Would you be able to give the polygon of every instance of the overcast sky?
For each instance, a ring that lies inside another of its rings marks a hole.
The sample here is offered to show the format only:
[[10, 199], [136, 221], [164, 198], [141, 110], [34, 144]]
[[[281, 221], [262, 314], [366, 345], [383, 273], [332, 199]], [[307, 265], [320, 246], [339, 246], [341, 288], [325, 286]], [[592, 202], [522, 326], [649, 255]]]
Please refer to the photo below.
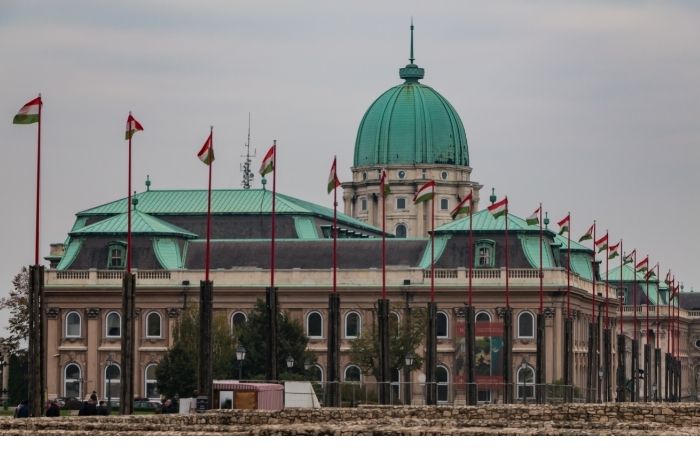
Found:
[[116, 2], [3, 0], [0, 4], [0, 174], [2, 223], [0, 269], [0, 293], [8, 293], [13, 275], [33, 260], [36, 126], [12, 126], [12, 116], [40, 91], [44, 99], [41, 256], [47, 255], [50, 243], [64, 241], [78, 211], [126, 196], [127, 147], [122, 135], [129, 109], [146, 129], [134, 138], [134, 189], [141, 191], [148, 173], [155, 189], [206, 188], [206, 167], [195, 158], [212, 124], [215, 128], [214, 188], [239, 188], [248, 114], [252, 114], [252, 147], [259, 149], [254, 167], [274, 139], [278, 140], [278, 190], [331, 207], [325, 188], [329, 166], [336, 153], [341, 180], [349, 180], [357, 126], [370, 103], [388, 88], [401, 82], [397, 70], [408, 62], [410, 18], [414, 17], [416, 63], [427, 70], [424, 82], [442, 93], [459, 112], [467, 133], [473, 179], [484, 185], [484, 200], [493, 186], [499, 196], [508, 194], [512, 213], [526, 217], [542, 201], [553, 222], [572, 212], [572, 237], [583, 233], [594, 219], [616, 239], [660, 262], [663, 274], [671, 267], [688, 288], [700, 288], [697, 189], [695, 179], [700, 163], [700, 4], [689, 1], [371, 1], [335, 2], [326, 1], [264, 2], [259, 1], [123, 0]]

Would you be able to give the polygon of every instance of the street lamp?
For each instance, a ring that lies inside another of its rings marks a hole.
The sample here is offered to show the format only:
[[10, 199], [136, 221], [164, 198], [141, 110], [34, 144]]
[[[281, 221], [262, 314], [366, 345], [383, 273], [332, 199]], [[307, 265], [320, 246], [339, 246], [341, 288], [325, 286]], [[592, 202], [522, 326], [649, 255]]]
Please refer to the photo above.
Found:
[[598, 372], [599, 379], [598, 390], [599, 398], [599, 402], [602, 403], [603, 380], [604, 373], [604, 369], [601, 367]]
[[409, 352], [405, 354], [405, 366], [409, 368], [411, 368], [413, 365], [414, 361], [414, 357], [413, 353]]
[[304, 364], [304, 369], [307, 371], [312, 367], [312, 363], [311, 362], [309, 359], [305, 359]]
[[527, 376], [525, 371], [528, 369], [528, 365], [524, 357], [523, 358], [520, 367], [520, 372], [522, 375], [523, 383], [522, 392], [523, 390], [522, 398], [523, 404], [527, 404]]
[[405, 356], [406, 378], [407, 384], [404, 393], [405, 396], [404, 403], [410, 405], [412, 401], [411, 396], [411, 373], [414, 362], [415, 355], [411, 352], [407, 352]]
[[290, 354], [286, 359], [286, 364], [288, 369], [291, 369], [294, 365], [295, 361], [293, 357]]
[[246, 350], [244, 346], [241, 344], [239, 344], [236, 349], [236, 358], [239, 362], [239, 382], [242, 378], [242, 370], [243, 362], [245, 358], [246, 354]]
[[106, 372], [108, 385], [107, 390], [107, 394], [108, 398], [107, 405], [108, 413], [111, 414], [111, 373], [110, 369], [113, 363], [112, 354], [110, 353], [107, 358], [106, 363], [107, 363], [107, 367]]

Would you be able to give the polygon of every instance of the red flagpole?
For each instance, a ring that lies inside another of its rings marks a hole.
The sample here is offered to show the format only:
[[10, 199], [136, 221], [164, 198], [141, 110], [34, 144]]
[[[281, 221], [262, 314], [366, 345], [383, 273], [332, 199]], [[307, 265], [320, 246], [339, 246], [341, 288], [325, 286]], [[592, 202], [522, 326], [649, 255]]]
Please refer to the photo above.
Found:
[[431, 217], [431, 274], [431, 303], [435, 302], [434, 279], [434, 267], [435, 263], [434, 250], [434, 241], [435, 233], [434, 235], [435, 227], [435, 185], [434, 182], [432, 188], [431, 209], [432, 210]]
[[633, 315], [634, 323], [634, 335], [633, 339], [637, 339], [638, 334], [637, 327], [637, 282], [636, 284], [637, 278], [637, 274], [636, 269], [637, 263], [637, 259], [636, 248], [634, 251], [634, 265], [632, 269], [633, 273], [633, 283], [632, 287], [633, 291], [634, 317]]
[[39, 94], [39, 111], [37, 139], [37, 165], [36, 188], [36, 199], [35, 222], [35, 265], [38, 266], [39, 264], [40, 228], [40, 183], [41, 161], [41, 115], [43, 103], [41, 101], [41, 94]]
[[507, 195], [505, 198], [506, 202], [505, 221], [505, 257], [506, 275], [505, 273], [506, 281], [506, 290], [505, 294], [506, 300], [506, 307], [509, 308], [509, 258], [508, 225], [508, 206]]
[[[671, 329], [670, 324], [671, 306], [673, 298], [673, 288], [671, 285], [669, 288], [669, 293], [667, 307], [667, 332], [668, 330], [667, 337], [667, 353], [670, 353], [670, 339]], [[670, 281], [667, 276], [666, 281], [668, 287], [668, 281]], [[670, 276], [670, 270], [669, 273]]]
[[658, 284], [657, 282], [656, 303], [655, 309], [656, 311], [656, 348], [660, 348], [659, 331], [659, 313], [660, 305], [659, 301], [660, 279], [660, 266], [658, 262], [656, 266], [658, 274], [657, 276]]
[[[132, 253], [133, 255], [132, 246], [131, 218], [132, 198], [131, 190], [132, 182], [132, 139], [133, 133], [130, 133], [128, 141], [128, 217], [127, 219], [128, 223], [127, 228], [127, 272], [131, 274], [132, 264]], [[130, 132], [133, 125], [131, 121], [129, 121], [129, 130]], [[129, 113], [129, 117], [131, 117], [131, 110]]]
[[[333, 293], [337, 293], [337, 185], [333, 179], [334, 185], [334, 205], [333, 228]], [[334, 157], [334, 165], [336, 172], [333, 176], [337, 176], [336, 158]]]
[[[210, 278], [210, 246], [211, 224], [211, 201], [212, 179], [212, 171], [213, 161], [210, 161], [209, 165], [208, 176], [208, 202], [207, 225], [207, 229], [205, 263], [205, 281], [209, 282]], [[210, 130], [210, 149], [213, 149], [213, 125]]]
[[387, 172], [383, 171], [381, 176], [380, 185], [382, 204], [382, 249], [381, 253], [382, 265], [382, 287], [381, 298], [384, 299], [386, 298], [386, 227], [385, 204], [385, 181], [386, 173]]
[[540, 202], [539, 211], [540, 244], [539, 247], [540, 270], [539, 277], [540, 281], [539, 285], [540, 289], [540, 296], [539, 313], [542, 314], [543, 312], [543, 301], [544, 297], [543, 292], [543, 249], [542, 251], [543, 243], [542, 205]]
[[571, 318], [570, 296], [571, 292], [571, 285], [570, 281], [571, 269], [571, 244], [570, 246], [571, 241], [570, 237], [571, 229], [571, 215], [569, 211], [568, 215], [569, 219], [567, 234], [568, 243], [567, 247], [567, 309], [567, 318]]
[[276, 174], [277, 170], [276, 151], [276, 140], [273, 140], [273, 179], [272, 202], [272, 214], [271, 247], [271, 261], [270, 268], [271, 282], [270, 280], [271, 289], [274, 289], [275, 261], [275, 234], [276, 220], [275, 216], [276, 200]]
[[624, 298], [623, 275], [624, 257], [624, 253], [623, 242], [621, 238], [620, 243], [620, 274], [619, 287], [619, 291], [622, 297], [620, 300], [620, 334], [623, 335], [623, 325], [624, 319], [623, 315], [624, 311], [623, 308], [625, 297]]
[[596, 284], [595, 273], [596, 251], [596, 247], [595, 243], [596, 239], [596, 222], [594, 219], [593, 230], [593, 250], [592, 273], [592, 323], [595, 323], [596, 319]]
[[[469, 249], [468, 254], [468, 303], [471, 308], [473, 299], [472, 283], [473, 271], [473, 262], [475, 256], [473, 250], [473, 228], [472, 224], [473, 214], [473, 196], [470, 200], [469, 211], [469, 241], [468, 245]], [[470, 190], [470, 196], [472, 193]]]
[[[645, 275], [646, 291], [647, 298], [646, 311], [646, 343], [648, 346], [649, 342], [649, 308], [650, 304], [649, 285], [649, 279], [650, 278]], [[648, 253], [646, 257], [647, 259], [647, 268], [649, 264], [648, 261]], [[635, 269], [636, 271], [636, 266]]]
[[605, 290], [605, 329], [610, 329], [609, 322], [609, 242], [610, 244], [609, 237], [609, 232], [610, 231], [606, 230], [606, 236], [608, 236], [608, 240], [606, 243], [606, 267]]

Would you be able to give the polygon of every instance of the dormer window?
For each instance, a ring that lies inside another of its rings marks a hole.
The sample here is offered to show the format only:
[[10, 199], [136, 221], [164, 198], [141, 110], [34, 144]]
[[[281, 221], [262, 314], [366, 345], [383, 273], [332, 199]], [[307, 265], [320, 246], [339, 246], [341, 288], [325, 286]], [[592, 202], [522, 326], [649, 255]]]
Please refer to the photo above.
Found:
[[495, 263], [495, 243], [492, 241], [485, 240], [481, 241], [477, 241], [475, 248], [475, 266], [479, 268], [485, 268], [494, 267]]
[[111, 244], [108, 249], [108, 259], [107, 264], [109, 269], [122, 269], [125, 267], [126, 249], [125, 245], [119, 244]]

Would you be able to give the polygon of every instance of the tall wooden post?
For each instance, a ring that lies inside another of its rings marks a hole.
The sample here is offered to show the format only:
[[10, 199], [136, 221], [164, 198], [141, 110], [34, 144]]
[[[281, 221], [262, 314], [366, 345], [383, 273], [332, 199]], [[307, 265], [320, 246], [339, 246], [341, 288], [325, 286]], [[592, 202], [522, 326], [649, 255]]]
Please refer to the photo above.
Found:
[[[652, 380], [651, 363], [651, 348], [649, 344], [645, 343], [643, 348], [644, 360], [644, 402], [648, 402], [650, 398], [650, 388]], [[651, 332], [647, 328], [647, 333]]]
[[125, 270], [123, 278], [122, 293], [122, 322], [121, 355], [120, 390], [120, 414], [127, 415], [133, 414], [134, 384], [134, 346], [135, 330], [134, 326], [135, 314], [135, 297], [136, 275]]
[[278, 381], [277, 353], [278, 333], [278, 312], [279, 308], [278, 303], [278, 292], [277, 288], [268, 288], [266, 290], [266, 299], [267, 321], [268, 328], [266, 353], [266, 377], [267, 381]]
[[655, 372], [654, 384], [655, 388], [654, 393], [654, 401], [657, 402], [661, 400], [661, 348], [655, 348], [654, 363], [655, 368], [654, 372]]
[[32, 417], [43, 417], [46, 397], [45, 387], [46, 383], [46, 357], [45, 306], [43, 300], [44, 274], [44, 267], [37, 264], [29, 267], [29, 291], [28, 300], [30, 313], [29, 320], [28, 365], [28, 389], [30, 413]]
[[564, 328], [564, 345], [563, 349], [564, 353], [563, 357], [564, 367], [564, 396], [565, 402], [573, 402], [573, 320], [570, 316], [565, 319]]
[[612, 359], [612, 330], [606, 327], [603, 331], [603, 368], [604, 372], [603, 395], [603, 402], [612, 402], [612, 366], [613, 368]]
[[437, 402], [437, 388], [436, 379], [437, 345], [436, 324], [437, 306], [434, 302], [430, 302], [427, 307], [428, 316], [427, 318], [426, 351], [425, 369], [426, 381], [426, 405], [435, 405]]
[[213, 372], [212, 349], [213, 298], [213, 281], [205, 281], [200, 281], [200, 306], [199, 310], [200, 318], [199, 361], [198, 392], [199, 396], [207, 396], [207, 401], [208, 409], [213, 408]]
[[631, 363], [633, 386], [631, 397], [631, 402], [638, 402], [640, 398], [639, 393], [639, 352], [639, 342], [636, 338], [632, 340], [632, 348]]
[[542, 312], [537, 315], [537, 332], [536, 336], [537, 340], [536, 344], [537, 348], [536, 361], [536, 378], [535, 383], [536, 401], [540, 404], [545, 403], [546, 399], [546, 375], [545, 338], [545, 316]]
[[379, 403], [383, 405], [390, 404], [390, 387], [391, 377], [389, 338], [389, 315], [390, 301], [387, 299], [378, 299], [377, 304], [378, 332], [379, 346]]
[[512, 310], [509, 306], [503, 309], [503, 324], [504, 328], [503, 335], [503, 353], [502, 368], [504, 383], [504, 403], [509, 404], [513, 402], [513, 391], [512, 360], [512, 345], [513, 337], [512, 314]]
[[339, 374], [340, 368], [339, 354], [340, 350], [340, 297], [338, 293], [329, 293], [328, 317], [327, 378], [327, 382], [325, 406], [332, 407], [336, 407], [340, 406], [340, 388], [339, 384], [340, 378]]
[[627, 379], [626, 374], [626, 343], [624, 334], [617, 335], [617, 354], [618, 358], [617, 379], [617, 402], [624, 402], [627, 400], [626, 383]]
[[587, 357], [587, 364], [588, 368], [586, 390], [586, 402], [591, 403], [595, 402], [596, 396], [596, 381], [598, 376], [597, 372], [596, 361], [596, 326], [594, 322], [590, 322], [588, 328], [589, 332], [588, 336]]
[[472, 306], [467, 306], [465, 317], [466, 325], [465, 329], [466, 333], [466, 354], [467, 388], [467, 401], [469, 405], [477, 405], [477, 395], [476, 374], [475, 365], [476, 367], [475, 354], [475, 308]]

